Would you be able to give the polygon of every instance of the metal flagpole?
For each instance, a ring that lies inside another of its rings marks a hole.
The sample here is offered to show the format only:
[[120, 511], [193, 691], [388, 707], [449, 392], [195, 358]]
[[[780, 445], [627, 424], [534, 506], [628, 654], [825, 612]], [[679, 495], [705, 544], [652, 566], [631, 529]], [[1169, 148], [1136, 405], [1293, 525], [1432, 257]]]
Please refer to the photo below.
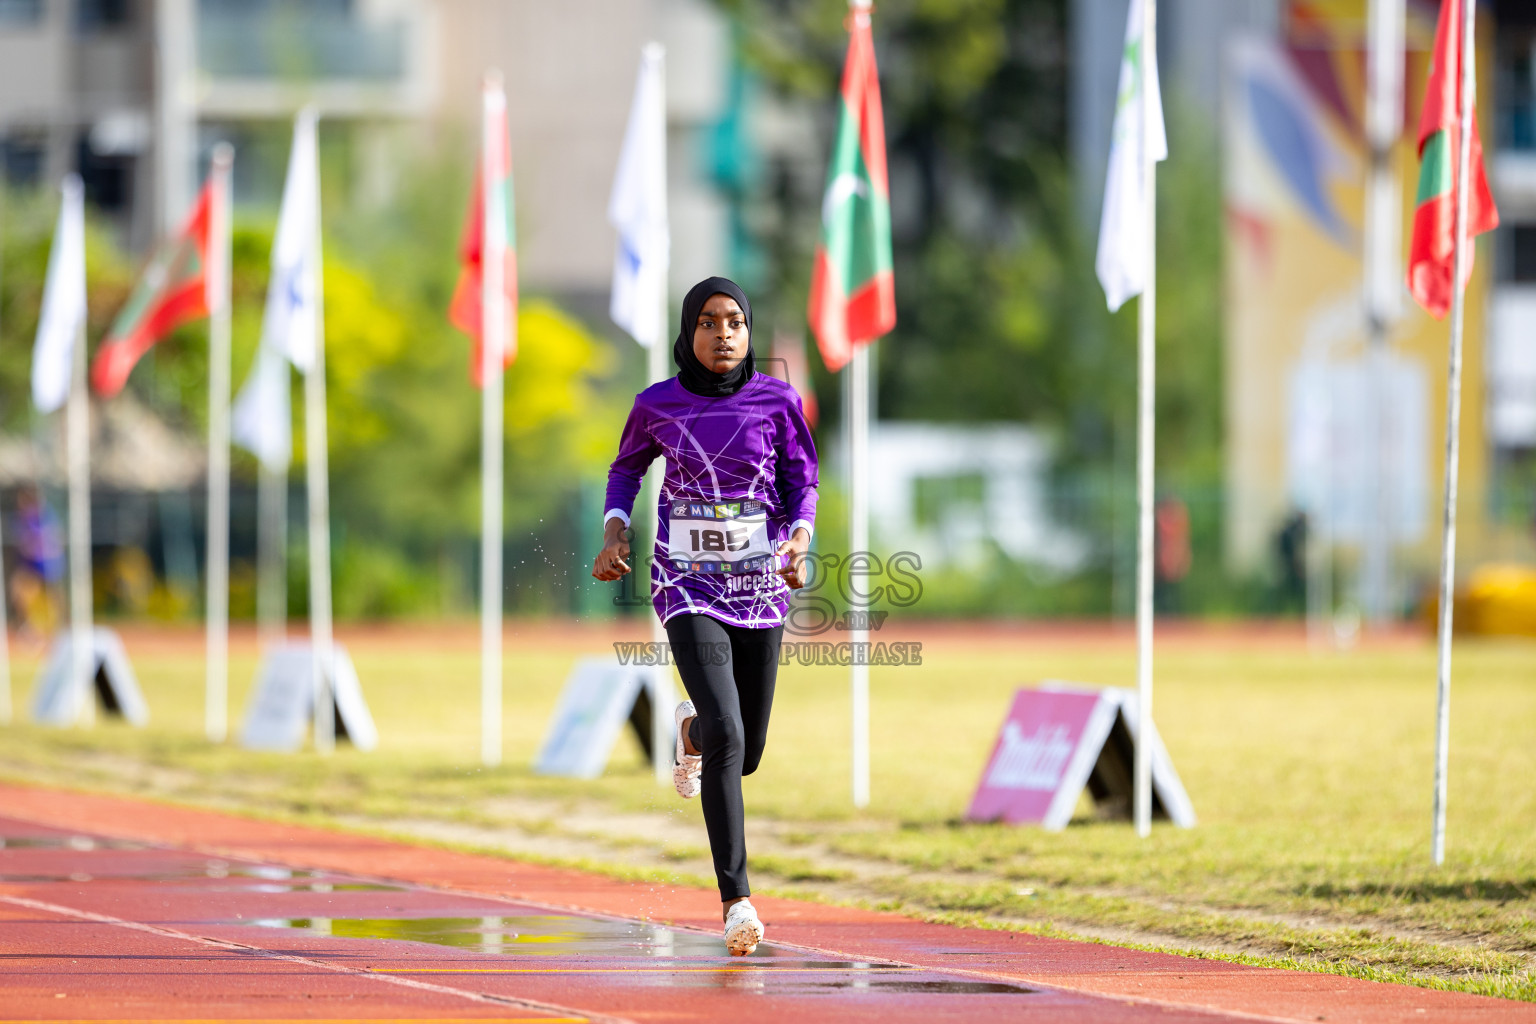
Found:
[[209, 353], [209, 438], [207, 539], [206, 660], [205, 729], [210, 742], [223, 742], [227, 736], [230, 459], [231, 321], [230, 301], [231, 251], [231, 176], [233, 149], [228, 143], [219, 143], [213, 151], [212, 166], [213, 187], [209, 237], [208, 294], [210, 308]]
[[1369, 38], [1366, 125], [1370, 153], [1364, 246], [1364, 287], [1369, 343], [1369, 408], [1372, 457], [1367, 502], [1375, 528], [1367, 531], [1363, 543], [1360, 593], [1362, 608], [1368, 622], [1379, 623], [1389, 616], [1393, 531], [1388, 520], [1391, 506], [1388, 497], [1386, 364], [1389, 327], [1396, 314], [1401, 285], [1398, 263], [1401, 209], [1398, 185], [1392, 162], [1393, 149], [1403, 126], [1403, 94], [1404, 0], [1371, 0], [1369, 8]]
[[[861, 556], [868, 560], [868, 459], [870, 404], [869, 345], [854, 343], [845, 378], [845, 422], [848, 458], [850, 514], [849, 523], [849, 560]], [[867, 649], [867, 594], [854, 585], [850, 574], [848, 614], [853, 628], [849, 630], [851, 648], [850, 673], [852, 721], [852, 795], [854, 806], [861, 809], [867, 807], [870, 801], [869, 670], [860, 653]], [[872, 0], [849, 0], [850, 11], [856, 16], [861, 12], [867, 18]]]
[[[673, 695], [671, 664], [659, 664], [655, 669], [652, 732], [653, 769], [657, 783], [665, 785], [671, 782], [672, 742], [671, 699]], [[669, 257], [667, 261], [650, 259], [644, 265], [657, 267], [656, 279], [650, 283], [658, 294], [655, 303], [656, 328], [652, 335], [653, 341], [647, 353], [648, 378], [651, 383], [671, 377], [670, 347], [667, 343]], [[647, 473], [646, 490], [654, 517], [653, 541], [660, 533], [660, 497], [664, 474], [664, 466], [654, 465]], [[661, 43], [652, 42], [646, 46], [647, 56], [653, 58], [658, 66], [657, 78], [663, 84], [656, 92], [656, 102], [661, 108], [655, 115], [665, 131], [666, 117], [665, 80], [665, 50]], [[661, 165], [659, 174], [660, 192], [653, 199], [662, 211], [666, 211], [666, 149], [664, 143], [656, 156]], [[667, 633], [658, 616], [652, 615], [653, 641], [659, 645], [668, 644]], [[637, 567], [645, 561], [636, 558], [632, 551], [631, 562]]]
[[[13, 719], [12, 693], [8, 628], [8, 609], [5, 591], [3, 565], [0, 565], [0, 724], [9, 724]], [[1, 552], [4, 544], [0, 544]]]
[[1448, 768], [1451, 648], [1458, 483], [1462, 359], [1465, 311], [1465, 285], [1463, 276], [1467, 260], [1472, 125], [1475, 85], [1475, 0], [1462, 0], [1460, 100], [1458, 113], [1455, 242], [1453, 266], [1453, 301], [1448, 376], [1442, 558], [1439, 601], [1435, 785], [1433, 809], [1432, 862], [1439, 867], [1444, 861]]
[[1138, 730], [1134, 753], [1134, 815], [1137, 834], [1144, 837], [1151, 833], [1151, 790], [1149, 740], [1152, 719], [1153, 549], [1156, 277], [1156, 164], [1151, 143], [1154, 98], [1150, 71], [1157, 46], [1156, 0], [1141, 0], [1145, 6], [1141, 69], [1141, 156], [1147, 223], [1146, 284], [1138, 303], [1138, 515], [1137, 628]]
[[506, 169], [500, 166], [505, 149], [501, 134], [506, 128], [506, 103], [500, 72], [489, 72], [483, 87], [481, 172], [482, 204], [482, 459], [481, 624], [482, 760], [485, 765], [498, 765], [502, 758], [502, 675], [503, 379], [503, 354], [506, 348], [505, 231], [507, 213], [492, 198]]
[[315, 190], [314, 235], [309, 263], [315, 304], [314, 354], [305, 379], [305, 434], [307, 470], [311, 640], [314, 737], [316, 752], [329, 755], [334, 749], [335, 723], [330, 534], [329, 512], [323, 268], [323, 252], [320, 221], [320, 195]]
[[[91, 575], [91, 533], [89, 465], [89, 404], [87, 386], [87, 359], [85, 326], [83, 316], [76, 335], [72, 356], [72, 377], [67, 409], [71, 633], [71, 668], [77, 719], [83, 725], [93, 725], [95, 717], [93, 619]], [[65, 183], [66, 190], [84, 188], [72, 175]]]
[[[286, 464], [280, 469], [269, 467], [264, 460], [258, 460], [258, 574], [257, 611], [259, 642], [264, 649], [284, 642], [286, 634], [287, 602], [286, 557], [288, 523], [288, 472]], [[288, 388], [288, 371], [286, 361], [283, 365], [283, 388]]]
[[[868, 556], [868, 465], [870, 390], [868, 344], [860, 344], [853, 347], [846, 377], [846, 413], [850, 507], [848, 560]], [[856, 808], [866, 808], [870, 801], [870, 736], [869, 667], [859, 655], [867, 646], [867, 594], [850, 577], [848, 614], [852, 628], [849, 633], [853, 656], [851, 660], [853, 803]]]
[[[11, 674], [9, 653], [8, 622], [9, 618], [4, 583], [5, 577], [2, 564], [0, 564], [0, 724], [8, 724], [13, 718]], [[5, 225], [5, 195], [8, 185], [4, 168], [0, 166], [0, 241], [3, 241], [3, 232]], [[4, 246], [0, 245], [0, 254]], [[0, 544], [1, 552], [4, 544]]]
[[[655, 666], [652, 708], [652, 755], [654, 775], [659, 784], [671, 783], [672, 743], [671, 709], [667, 707], [672, 693], [672, 669], [669, 662]], [[650, 383], [663, 380], [669, 376], [670, 347], [664, 344], [666, 313], [666, 274], [662, 274], [658, 284], [663, 296], [658, 310], [662, 325], [647, 353], [647, 372]], [[650, 538], [653, 542], [659, 536], [660, 520], [660, 497], [664, 474], [664, 463], [653, 463], [646, 475], [644, 490], [653, 525]], [[659, 645], [669, 644], [666, 630], [659, 617], [652, 614], [653, 641]], [[636, 572], [649, 561], [632, 550], [631, 562]], [[655, 608], [656, 595], [653, 590], [652, 599]], [[667, 650], [665, 646], [659, 646], [658, 650]]]

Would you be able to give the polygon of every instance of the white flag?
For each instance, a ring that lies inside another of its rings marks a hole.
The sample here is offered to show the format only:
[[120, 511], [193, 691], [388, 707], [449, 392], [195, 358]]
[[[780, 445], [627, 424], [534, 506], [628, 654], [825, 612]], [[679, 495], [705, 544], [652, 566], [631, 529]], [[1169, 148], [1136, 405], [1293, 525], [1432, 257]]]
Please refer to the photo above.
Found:
[[294, 136], [271, 258], [271, 274], [263, 322], [261, 345], [283, 354], [301, 371], [306, 372], [313, 363], [317, 332], [317, 276], [316, 269], [319, 210], [319, 180], [316, 112], [306, 107], [295, 118]]
[[71, 382], [74, 343], [87, 314], [84, 236], [83, 187], [79, 176], [70, 174], [64, 178], [60, 213], [50, 252], [37, 335], [35, 340], [31, 376], [33, 402], [39, 412], [48, 413], [60, 408], [68, 398]]
[[[1148, 273], [1148, 215], [1151, 198], [1146, 194], [1143, 167], [1144, 146], [1150, 145], [1153, 160], [1164, 161], [1168, 154], [1155, 51], [1145, 48], [1144, 0], [1131, 0], [1126, 39], [1122, 60], [1096, 262], [1096, 269], [1111, 312], [1145, 289]], [[1150, 104], [1142, 103], [1142, 61], [1146, 60], [1146, 75], [1150, 90]], [[1150, 120], [1143, 124], [1144, 114], [1150, 105]]]
[[610, 314], [613, 321], [646, 348], [658, 342], [665, 329], [665, 294], [670, 252], [666, 183], [666, 119], [662, 45], [652, 42], [643, 48], [638, 80], [607, 215], [619, 234], [613, 274]]
[[289, 466], [292, 448], [291, 418], [289, 388], [289, 365], [284, 353], [263, 345], [258, 351], [254, 366], [235, 401], [231, 415], [232, 440], [251, 452], [270, 470], [283, 473]]

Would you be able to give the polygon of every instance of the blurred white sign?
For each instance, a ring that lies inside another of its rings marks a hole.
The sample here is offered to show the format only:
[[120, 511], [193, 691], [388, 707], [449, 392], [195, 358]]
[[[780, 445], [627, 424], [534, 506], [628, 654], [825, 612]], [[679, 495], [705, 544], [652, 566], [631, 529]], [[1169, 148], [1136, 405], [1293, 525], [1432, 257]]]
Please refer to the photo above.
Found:
[[[249, 749], [291, 752], [302, 746], [314, 705], [313, 665], [309, 644], [279, 644], [265, 654], [258, 670], [256, 686], [248, 703], [240, 743]], [[333, 679], [329, 680], [335, 707], [336, 738], [349, 740], [359, 750], [373, 750], [377, 745], [377, 731], [363, 695], [355, 668], [345, 647], [337, 643], [333, 648]]]
[[[595, 779], [603, 773], [619, 735], [643, 698], [650, 714], [668, 714], [661, 702], [653, 694], [664, 674], [670, 675], [671, 669], [659, 666], [621, 665], [610, 658], [594, 657], [579, 660], [565, 685], [534, 767], [539, 774]], [[676, 742], [671, 727], [666, 732], [667, 742]], [[637, 723], [636, 732], [644, 735]]]
[[72, 633], [68, 628], [62, 630], [55, 639], [34, 690], [32, 717], [38, 723], [59, 726], [72, 726], [81, 714], [81, 701], [98, 698], [105, 713], [119, 715], [135, 726], [144, 726], [148, 723], [149, 713], [121, 640], [112, 630], [97, 627], [92, 632], [91, 676], [83, 692], [79, 683], [71, 684], [73, 661]]

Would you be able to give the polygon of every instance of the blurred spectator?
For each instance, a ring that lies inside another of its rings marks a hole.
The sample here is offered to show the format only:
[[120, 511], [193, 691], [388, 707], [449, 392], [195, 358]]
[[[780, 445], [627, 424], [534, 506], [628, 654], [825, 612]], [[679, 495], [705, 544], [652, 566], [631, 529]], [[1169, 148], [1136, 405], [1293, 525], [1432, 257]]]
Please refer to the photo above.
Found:
[[17, 564], [12, 574], [10, 592], [18, 630], [35, 637], [45, 638], [53, 632], [57, 624], [60, 586], [64, 571], [64, 557], [61, 531], [57, 517], [39, 490], [29, 484], [18, 493], [16, 517], [12, 532], [17, 550]]
[[1177, 498], [1166, 497], [1157, 501], [1154, 510], [1154, 610], [1160, 613], [1175, 614], [1182, 610], [1178, 584], [1188, 575], [1192, 560], [1188, 509], [1184, 502]]
[[1278, 599], [1278, 609], [1282, 614], [1301, 613], [1306, 610], [1306, 550], [1309, 531], [1309, 523], [1306, 514], [1296, 509], [1285, 520], [1276, 536], [1276, 550], [1280, 566], [1280, 577]]

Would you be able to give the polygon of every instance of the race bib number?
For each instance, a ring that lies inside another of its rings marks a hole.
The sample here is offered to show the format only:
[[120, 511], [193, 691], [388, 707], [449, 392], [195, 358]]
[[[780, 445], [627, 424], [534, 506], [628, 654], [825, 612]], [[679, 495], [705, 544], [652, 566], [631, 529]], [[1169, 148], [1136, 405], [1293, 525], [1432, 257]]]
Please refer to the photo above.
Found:
[[670, 512], [667, 558], [674, 570], [704, 573], [746, 573], [760, 571], [772, 560], [774, 552], [768, 533], [767, 506], [758, 501], [732, 501], [719, 503], [672, 502]]

